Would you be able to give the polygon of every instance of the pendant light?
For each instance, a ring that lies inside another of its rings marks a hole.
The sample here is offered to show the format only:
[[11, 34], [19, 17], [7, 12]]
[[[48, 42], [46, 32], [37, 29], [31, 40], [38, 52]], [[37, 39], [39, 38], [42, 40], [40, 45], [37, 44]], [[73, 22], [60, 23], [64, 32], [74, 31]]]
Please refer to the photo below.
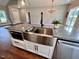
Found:
[[56, 12], [56, 10], [53, 5], [53, 1], [55, 0], [52, 0], [52, 2], [51, 7], [47, 10], [49, 13], [53, 13], [55, 10]]
[[26, 7], [26, 3], [25, 0], [18, 0], [17, 4], [18, 6], [18, 8], [25, 8]]

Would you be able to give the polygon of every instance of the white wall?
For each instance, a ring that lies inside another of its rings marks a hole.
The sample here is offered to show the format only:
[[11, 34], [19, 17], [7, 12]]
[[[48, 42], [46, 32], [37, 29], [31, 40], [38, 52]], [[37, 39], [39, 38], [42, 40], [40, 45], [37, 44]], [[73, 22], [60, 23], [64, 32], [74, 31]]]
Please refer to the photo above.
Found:
[[48, 9], [52, 7], [44, 7], [34, 8], [30, 8], [31, 16], [32, 24], [40, 24], [41, 16], [41, 14], [39, 13], [44, 12], [44, 24], [51, 24], [53, 20], [57, 20], [56, 19], [60, 21], [61, 22], [63, 22], [65, 13], [66, 13], [66, 6], [55, 6], [54, 8], [57, 10], [52, 13], [50, 13], [49, 14]]

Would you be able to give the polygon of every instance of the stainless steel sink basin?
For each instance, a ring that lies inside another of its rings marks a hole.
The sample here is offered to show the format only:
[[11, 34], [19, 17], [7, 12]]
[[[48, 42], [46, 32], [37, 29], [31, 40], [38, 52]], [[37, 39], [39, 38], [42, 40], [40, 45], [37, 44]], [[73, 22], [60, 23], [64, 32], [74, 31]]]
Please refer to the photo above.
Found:
[[53, 31], [52, 28], [39, 27], [34, 27], [32, 28], [27, 30], [26, 32], [31, 32], [39, 34], [49, 35], [53, 35]]
[[41, 44], [51, 46], [53, 45], [53, 39], [52, 38], [53, 32], [52, 28], [48, 28], [38, 27], [34, 27], [31, 32], [26, 32], [22, 33], [24, 34], [24, 39], [30, 41]]
[[52, 37], [41, 36], [39, 35], [35, 35], [35, 33], [30, 34], [30, 33], [25, 32], [23, 33], [24, 35], [24, 39], [29, 41], [34, 42], [40, 44], [49, 46], [53, 46], [53, 41]]
[[49, 35], [53, 35], [53, 31], [52, 28], [45, 28], [41, 27], [43, 28], [39, 27], [36, 27], [34, 31], [34, 33], [42, 34]]

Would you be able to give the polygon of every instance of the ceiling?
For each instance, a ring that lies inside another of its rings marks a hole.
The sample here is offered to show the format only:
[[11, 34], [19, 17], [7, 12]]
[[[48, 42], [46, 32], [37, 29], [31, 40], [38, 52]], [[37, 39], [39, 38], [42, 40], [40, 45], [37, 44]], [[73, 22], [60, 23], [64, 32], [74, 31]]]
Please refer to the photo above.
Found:
[[[54, 5], [61, 5], [70, 3], [72, 0], [27, 0], [29, 5], [29, 7], [42, 7]], [[53, 1], [53, 2], [52, 3], [52, 1]]]
[[[28, 6], [31, 7], [40, 7], [51, 6], [52, 4], [54, 5], [58, 5], [67, 4], [71, 2], [72, 0], [25, 0], [27, 5], [28, 2]], [[5, 6], [6, 6], [9, 0], [0, 0], [0, 5]], [[53, 1], [53, 3], [51, 2]], [[12, 0], [10, 0], [10, 1], [11, 1]]]
[[53, 5], [61, 5], [68, 4], [72, 1], [74, 0], [54, 0], [53, 3]]
[[52, 4], [52, 0], [28, 0], [29, 6], [32, 7], [40, 7], [51, 6]]

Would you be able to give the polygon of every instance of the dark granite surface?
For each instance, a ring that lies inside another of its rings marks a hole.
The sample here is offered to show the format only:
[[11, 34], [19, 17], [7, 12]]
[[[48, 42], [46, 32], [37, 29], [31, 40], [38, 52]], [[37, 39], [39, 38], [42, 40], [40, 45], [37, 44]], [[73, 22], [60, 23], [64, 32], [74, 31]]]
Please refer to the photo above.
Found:
[[74, 28], [67, 26], [62, 26], [59, 28], [54, 30], [54, 37], [56, 37], [62, 40], [64, 40], [74, 42], [79, 43], [79, 28], [72, 27]]
[[9, 30], [14, 31], [24, 31], [32, 27], [31, 25], [27, 24], [17, 24], [19, 25], [14, 25], [8, 28]]
[[[73, 42], [79, 43], [79, 28], [72, 27], [74, 28], [67, 26], [62, 26], [57, 29], [54, 29], [53, 34], [53, 36], [58, 38], [59, 39]], [[31, 25], [22, 24], [20, 25], [13, 26], [9, 29], [11, 30], [15, 30], [16, 31], [25, 29], [23, 30], [25, 30], [31, 27]]]

